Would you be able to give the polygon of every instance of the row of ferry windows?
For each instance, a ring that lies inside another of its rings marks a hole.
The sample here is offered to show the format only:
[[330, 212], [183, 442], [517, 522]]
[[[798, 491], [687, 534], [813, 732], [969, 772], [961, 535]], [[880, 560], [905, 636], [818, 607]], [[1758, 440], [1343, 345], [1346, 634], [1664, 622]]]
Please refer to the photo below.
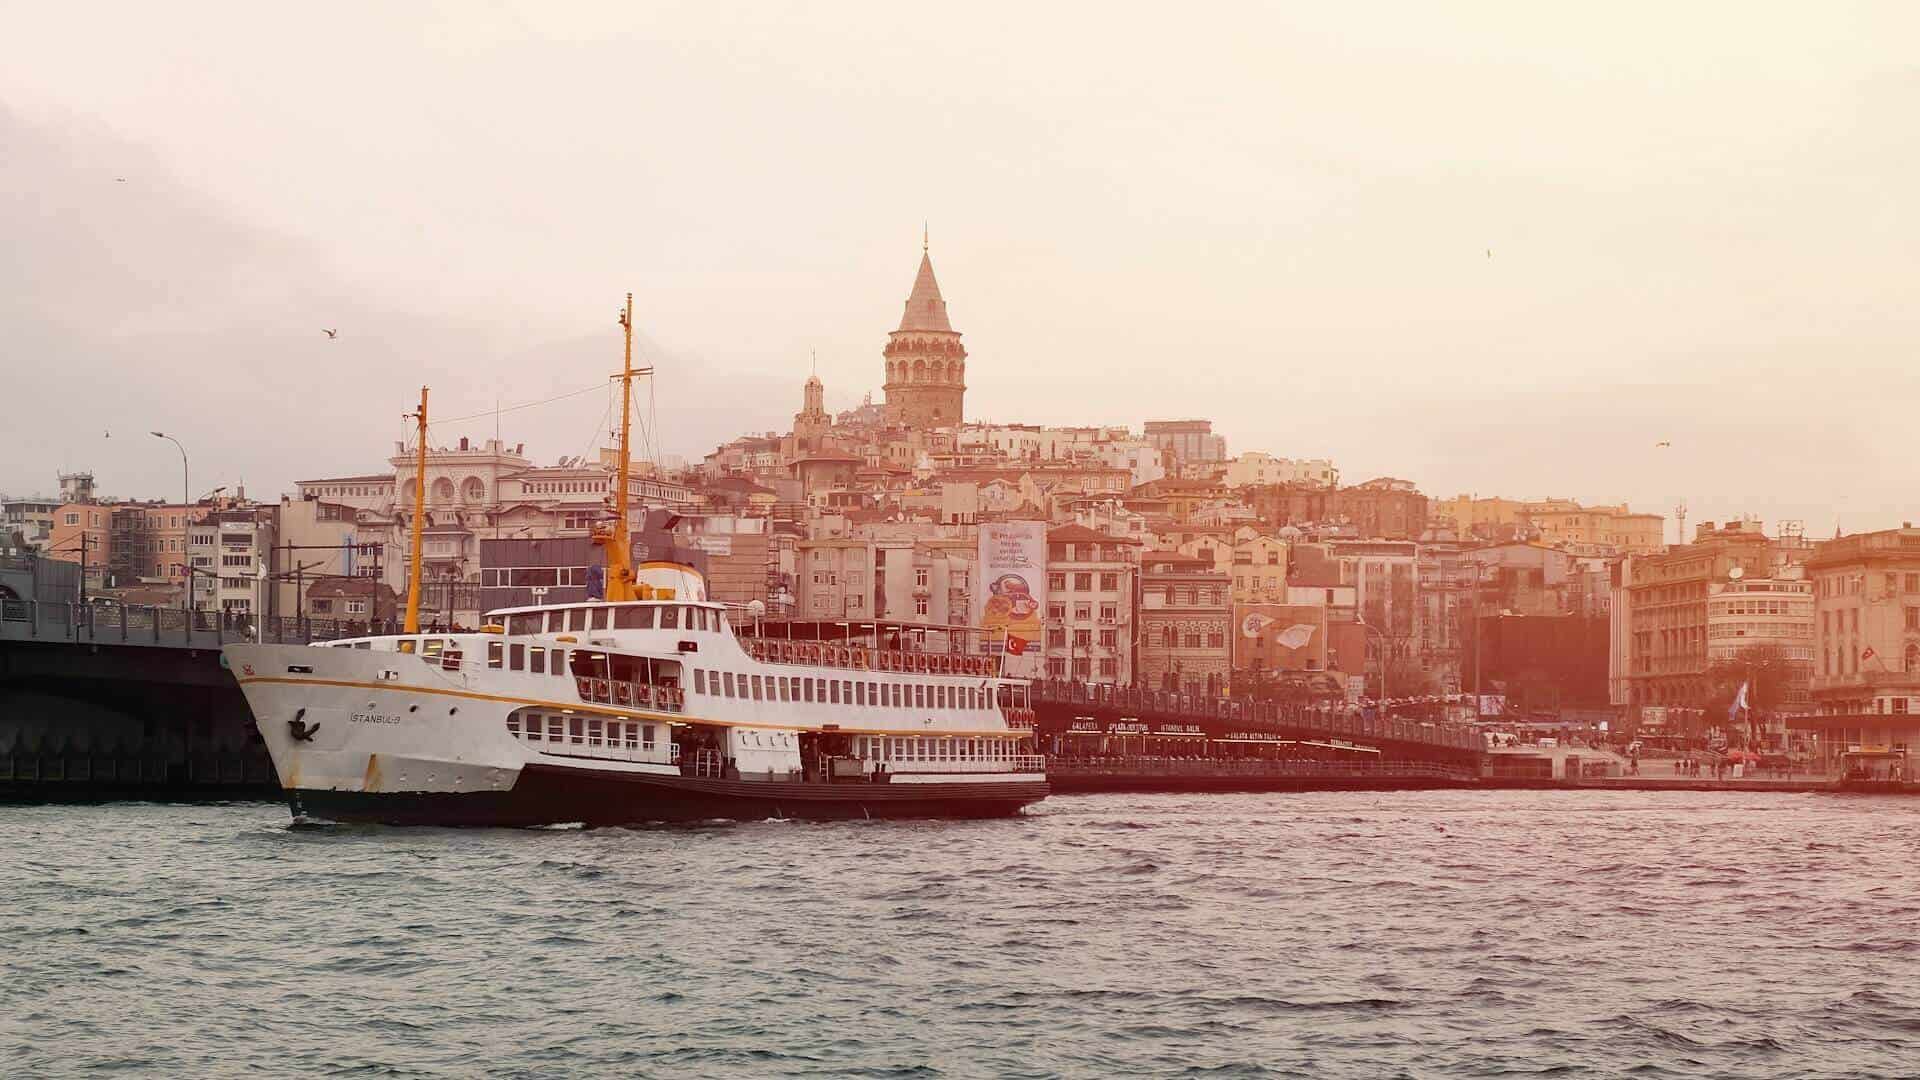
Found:
[[524, 716], [510, 715], [506, 722], [508, 732], [525, 741], [616, 749], [652, 751], [655, 747], [657, 725], [601, 718], [532, 713]]
[[721, 632], [726, 628], [721, 611], [689, 605], [636, 605], [630, 606], [561, 609], [509, 615], [506, 630], [512, 635], [616, 629], [652, 629]]
[[694, 693], [761, 701], [799, 702], [914, 709], [989, 709], [991, 694], [974, 686], [939, 684], [904, 684], [789, 676], [767, 676], [702, 669], [694, 669]]
[[853, 748], [856, 755], [868, 760], [903, 762], [910, 761], [963, 761], [976, 760], [999, 761], [1019, 756], [1014, 740], [944, 737], [900, 737], [862, 736], [854, 739]]

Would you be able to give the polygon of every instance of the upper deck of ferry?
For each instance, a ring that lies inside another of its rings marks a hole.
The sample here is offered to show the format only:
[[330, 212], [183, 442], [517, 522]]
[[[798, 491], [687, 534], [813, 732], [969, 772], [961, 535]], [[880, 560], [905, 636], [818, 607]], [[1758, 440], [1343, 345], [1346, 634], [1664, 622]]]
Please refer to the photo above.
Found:
[[768, 620], [757, 607], [675, 598], [628, 601], [596, 601], [500, 609], [487, 613], [481, 631], [452, 634], [436, 629], [406, 635], [336, 641], [333, 646], [414, 651], [413, 637], [548, 638], [592, 646], [655, 653], [679, 653], [697, 650], [706, 635], [725, 635], [756, 662], [876, 671], [992, 678], [1000, 676], [1000, 660], [984, 630], [960, 625], [837, 620]]

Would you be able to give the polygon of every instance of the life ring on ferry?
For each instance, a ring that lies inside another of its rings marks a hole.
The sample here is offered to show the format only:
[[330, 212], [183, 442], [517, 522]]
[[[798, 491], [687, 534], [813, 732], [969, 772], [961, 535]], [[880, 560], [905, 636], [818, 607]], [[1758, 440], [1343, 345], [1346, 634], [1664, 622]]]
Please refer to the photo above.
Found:
[[856, 648], [852, 650], [852, 662], [854, 666], [862, 670], [866, 670], [869, 668], [868, 659], [868, 655], [865, 649], [861, 648]]
[[583, 700], [592, 700], [592, 679], [585, 677], [576, 677], [577, 692], [579, 697]]

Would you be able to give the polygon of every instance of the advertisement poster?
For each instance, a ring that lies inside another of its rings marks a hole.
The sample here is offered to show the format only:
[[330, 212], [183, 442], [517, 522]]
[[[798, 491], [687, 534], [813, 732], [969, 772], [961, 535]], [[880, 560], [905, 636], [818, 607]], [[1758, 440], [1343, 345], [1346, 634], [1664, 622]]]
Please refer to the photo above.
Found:
[[983, 523], [979, 528], [979, 579], [981, 587], [974, 590], [976, 609], [974, 623], [984, 629], [985, 648], [990, 654], [1008, 654], [1005, 669], [1008, 674], [1035, 675], [1039, 672], [1046, 593], [1046, 522], [1015, 522]]
[[1309, 671], [1326, 669], [1328, 643], [1325, 628], [1326, 612], [1323, 606], [1243, 603], [1234, 605], [1235, 627], [1233, 646], [1234, 666], [1239, 669], [1260, 668], [1272, 671]]

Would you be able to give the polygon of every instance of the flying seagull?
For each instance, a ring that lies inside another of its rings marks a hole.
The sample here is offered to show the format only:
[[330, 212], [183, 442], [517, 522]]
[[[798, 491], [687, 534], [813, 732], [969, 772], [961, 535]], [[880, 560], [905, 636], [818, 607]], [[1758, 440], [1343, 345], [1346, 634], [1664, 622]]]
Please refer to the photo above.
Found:
[[337, 339], [338, 330], [336, 329], [323, 329], [323, 332], [329, 340]]
[[1670, 441], [1660, 441], [1656, 443], [1656, 448], [1670, 448], [1672, 444]]
[[128, 180], [124, 177], [116, 177], [114, 182], [122, 183], [126, 183]]
[[1486, 251], [1486, 256], [1489, 260], [1491, 257], [1491, 251], [1489, 247]]

